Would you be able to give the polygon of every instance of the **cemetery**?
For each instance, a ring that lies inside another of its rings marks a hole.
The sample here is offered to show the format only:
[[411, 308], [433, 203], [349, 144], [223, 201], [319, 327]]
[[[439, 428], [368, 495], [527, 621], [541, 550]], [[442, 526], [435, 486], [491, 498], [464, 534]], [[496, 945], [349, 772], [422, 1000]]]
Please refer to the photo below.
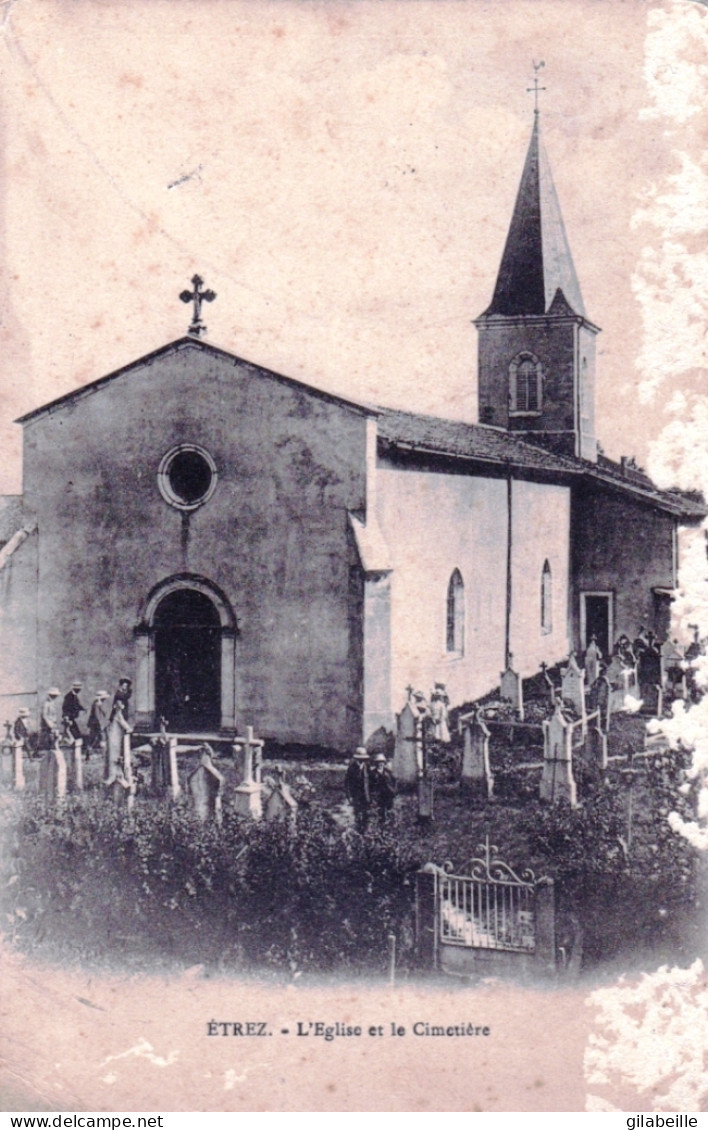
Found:
[[[681, 952], [695, 902], [695, 860], [691, 848], [666, 822], [672, 810], [690, 819], [695, 799], [685, 780], [691, 751], [670, 749], [658, 730], [661, 718], [698, 695], [692, 665], [703, 645], [658, 644], [648, 633], [631, 643], [622, 638], [606, 665], [592, 642], [585, 654], [522, 681], [509, 663], [492, 694], [451, 711], [444, 684], [436, 683], [429, 695], [407, 687], [394, 734], [380, 731], [350, 760], [371, 786], [362, 813], [344, 780], [349, 771], [340, 755], [291, 758], [289, 749], [264, 742], [248, 726], [243, 736], [211, 743], [171, 732], [165, 720], [157, 733], [124, 732], [121, 765], [111, 767], [96, 751], [86, 758], [82, 740], [65, 734], [40, 755], [14, 736], [10, 723], [1, 749], [3, 830], [10, 843], [3, 864], [4, 915], [15, 945], [47, 958], [102, 963], [202, 964], [228, 971], [284, 978], [340, 973], [396, 976], [525, 976], [557, 979], [593, 974], [607, 961]], [[376, 804], [376, 777], [391, 781], [391, 804]]]

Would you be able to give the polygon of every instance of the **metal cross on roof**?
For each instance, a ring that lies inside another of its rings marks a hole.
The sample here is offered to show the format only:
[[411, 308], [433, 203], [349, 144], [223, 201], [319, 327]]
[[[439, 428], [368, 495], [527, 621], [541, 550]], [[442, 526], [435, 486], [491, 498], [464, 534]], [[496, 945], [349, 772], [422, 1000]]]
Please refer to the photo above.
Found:
[[537, 64], [534, 60], [532, 64], [535, 72], [533, 81], [535, 85], [531, 88], [527, 88], [527, 93], [534, 93], [535, 101], [534, 111], [537, 116], [539, 111], [538, 96], [540, 91], [545, 91], [547, 88], [539, 86], [538, 73], [545, 65], [544, 60]]
[[211, 290], [202, 290], [203, 280], [200, 276], [195, 274], [192, 279], [193, 291], [185, 290], [179, 294], [180, 299], [186, 303], [193, 302], [193, 317], [187, 333], [198, 338], [207, 331], [207, 327], [201, 319], [201, 308], [203, 301], [211, 302], [218, 296]]

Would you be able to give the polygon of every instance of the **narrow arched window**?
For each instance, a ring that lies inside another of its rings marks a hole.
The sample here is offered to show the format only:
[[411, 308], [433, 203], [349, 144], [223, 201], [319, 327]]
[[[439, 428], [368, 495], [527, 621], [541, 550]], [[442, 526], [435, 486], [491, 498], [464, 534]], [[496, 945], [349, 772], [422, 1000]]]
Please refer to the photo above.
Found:
[[541, 582], [541, 629], [543, 634], [550, 634], [552, 631], [552, 574], [550, 565], [547, 558], [543, 566]]
[[532, 353], [521, 353], [512, 362], [509, 368], [509, 407], [511, 413], [526, 414], [539, 414], [542, 409], [542, 365]]
[[462, 654], [464, 650], [464, 583], [459, 570], [455, 569], [450, 578], [447, 591], [446, 618], [446, 652]]

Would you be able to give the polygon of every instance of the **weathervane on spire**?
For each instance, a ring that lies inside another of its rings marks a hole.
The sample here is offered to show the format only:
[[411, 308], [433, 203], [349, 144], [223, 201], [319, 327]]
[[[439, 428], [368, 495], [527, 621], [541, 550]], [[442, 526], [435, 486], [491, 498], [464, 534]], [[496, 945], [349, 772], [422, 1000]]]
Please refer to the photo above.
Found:
[[531, 88], [527, 88], [527, 93], [534, 93], [535, 101], [534, 112], [537, 116], [539, 112], [538, 96], [540, 91], [545, 91], [547, 88], [539, 86], [538, 72], [545, 66], [544, 60], [538, 63], [532, 61], [533, 68], [535, 73], [533, 81], [535, 85]]
[[208, 330], [201, 318], [201, 307], [203, 302], [211, 302], [218, 296], [211, 290], [202, 290], [203, 280], [200, 276], [195, 274], [192, 278], [193, 291], [185, 290], [179, 294], [180, 299], [186, 303], [193, 302], [193, 317], [188, 332], [191, 336], [199, 337]]

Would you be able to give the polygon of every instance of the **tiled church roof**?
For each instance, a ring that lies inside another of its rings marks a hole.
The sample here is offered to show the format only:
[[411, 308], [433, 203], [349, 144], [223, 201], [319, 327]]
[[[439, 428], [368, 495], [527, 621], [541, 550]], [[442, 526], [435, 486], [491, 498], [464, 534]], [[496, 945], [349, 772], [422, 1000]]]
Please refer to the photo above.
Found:
[[457, 457], [480, 462], [535, 470], [568, 473], [574, 470], [571, 460], [527, 443], [497, 428], [397, 410], [379, 409], [378, 436], [386, 443], [401, 449], [407, 448], [416, 452]]
[[542, 475], [558, 482], [578, 485], [584, 482], [597, 487], [629, 494], [678, 517], [694, 520], [704, 517], [707, 511], [704, 504], [679, 492], [659, 490], [646, 475], [601, 456], [599, 463], [564, 455], [559, 455], [519, 439], [505, 431], [487, 426], [397, 410], [379, 409], [378, 434], [383, 448], [422, 456], [458, 459], [484, 466], [493, 466]]

